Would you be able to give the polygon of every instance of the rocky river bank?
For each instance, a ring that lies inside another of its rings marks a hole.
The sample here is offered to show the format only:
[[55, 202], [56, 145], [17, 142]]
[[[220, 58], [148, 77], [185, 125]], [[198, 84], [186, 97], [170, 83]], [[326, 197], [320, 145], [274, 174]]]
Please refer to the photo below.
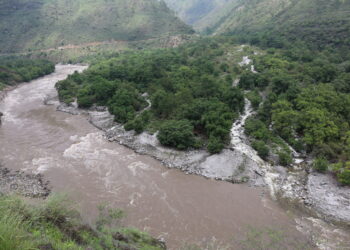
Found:
[[157, 139], [157, 134], [151, 134], [144, 132], [138, 135], [131, 131], [125, 131], [123, 126], [114, 122], [114, 118], [105, 107], [95, 107], [89, 110], [79, 110], [75, 105], [69, 106], [62, 104], [57, 109], [72, 114], [85, 114], [91, 124], [105, 132], [106, 139], [128, 147], [140, 154], [150, 155], [163, 163], [167, 167], [180, 169], [188, 174], [195, 174], [214, 179], [228, 181], [234, 183], [246, 183], [251, 186], [268, 187], [272, 197], [301, 208], [313, 215], [329, 221], [350, 225], [350, 188], [340, 186], [331, 175], [318, 174], [309, 169], [308, 163], [297, 154], [294, 154], [294, 165], [290, 168], [276, 166], [262, 160], [250, 145], [248, 139], [244, 133], [244, 123], [253, 113], [250, 103], [247, 99], [245, 110], [241, 117], [234, 123], [231, 132], [231, 143], [219, 154], [211, 155], [205, 150], [180, 151], [162, 146]]
[[0, 195], [5, 195], [3, 194], [9, 195], [13, 194], [20, 195], [33, 198], [46, 198], [50, 193], [50, 187], [48, 182], [44, 180], [42, 175], [38, 174], [29, 174], [22, 171], [12, 171], [0, 165]]
[[[155, 135], [144, 134], [138, 135], [124, 131], [122, 126], [115, 124], [113, 118], [104, 107], [96, 107], [90, 110], [79, 110], [76, 105], [68, 106], [59, 104], [54, 86], [55, 82], [62, 79], [75, 70], [81, 70], [85, 67], [57, 65], [57, 72], [45, 78], [24, 85], [10, 93], [4, 102], [0, 103], [0, 109], [5, 112], [4, 122], [1, 128], [0, 138], [7, 146], [1, 148], [3, 164], [14, 169], [10, 174], [15, 174], [16, 169], [25, 169], [33, 173], [44, 173], [54, 189], [66, 190], [67, 186], [79, 193], [78, 198], [84, 200], [84, 207], [96, 207], [95, 197], [100, 201], [114, 201], [118, 196], [118, 208], [122, 202], [129, 213], [134, 212], [131, 217], [132, 225], [136, 225], [140, 228], [147, 226], [155, 236], [161, 235], [169, 240], [171, 246], [180, 246], [173, 239], [190, 240], [196, 237], [196, 241], [202, 238], [220, 234], [220, 239], [239, 233], [239, 228], [250, 223], [254, 225], [270, 225], [273, 221], [283, 228], [296, 229], [311, 238], [323, 249], [336, 249], [337, 243], [350, 244], [347, 236], [348, 232], [302, 212], [300, 216], [286, 215], [291, 206], [279, 196], [280, 185], [290, 183], [299, 187], [289, 176], [297, 170], [273, 166], [261, 160], [250, 146], [243, 132], [245, 119], [253, 114], [248, 101], [245, 112], [232, 127], [232, 140], [222, 154], [212, 156], [203, 151], [194, 152], [181, 152], [160, 146]], [[286, 209], [280, 207], [266, 196], [260, 196], [261, 189], [249, 188], [245, 185], [232, 185], [228, 183], [205, 180], [196, 176], [186, 176], [175, 170], [163, 168], [159, 162], [120, 146], [115, 143], [108, 143], [107, 138], [129, 147], [141, 144], [143, 148], [135, 149], [144, 154], [149, 154], [149, 150], [160, 151], [169, 167], [175, 168], [174, 161], [180, 169], [182, 157], [190, 163], [184, 170], [188, 173], [200, 174], [212, 179], [221, 179], [236, 183], [246, 182], [252, 186], [269, 186], [273, 196], [279, 199]], [[57, 109], [80, 116], [73, 116], [53, 112], [60, 105]], [[85, 122], [84, 118], [106, 132], [99, 131]], [[193, 159], [193, 155], [199, 155], [197, 159]]]

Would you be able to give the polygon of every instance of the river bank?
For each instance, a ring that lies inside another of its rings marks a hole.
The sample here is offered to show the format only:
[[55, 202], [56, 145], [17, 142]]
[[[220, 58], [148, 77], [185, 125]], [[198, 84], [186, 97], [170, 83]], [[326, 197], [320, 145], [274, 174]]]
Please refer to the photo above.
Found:
[[0, 147], [0, 161], [12, 171], [20, 170], [34, 174], [41, 173], [49, 182], [53, 193], [64, 192], [79, 205], [79, 209], [86, 223], [93, 223], [98, 216], [98, 206], [106, 203], [113, 207], [122, 209], [127, 214], [121, 223], [125, 226], [139, 228], [150, 233], [154, 238], [164, 239], [169, 249], [180, 249], [187, 244], [195, 244], [199, 246], [208, 246], [215, 238], [215, 244], [232, 249], [239, 249], [239, 240], [233, 242], [232, 237], [240, 239], [244, 238], [248, 225], [258, 229], [268, 227], [283, 232], [288, 241], [289, 246], [308, 241], [297, 229], [293, 217], [266, 196], [262, 197], [260, 188], [251, 188], [246, 185], [236, 185], [226, 182], [212, 180], [193, 175], [186, 175], [176, 169], [165, 168], [159, 161], [145, 155], [138, 154], [128, 148], [106, 140], [105, 133], [89, 124], [87, 115], [71, 115], [61, 112], [55, 112], [58, 105], [55, 83], [76, 71], [82, 71], [85, 67], [72, 65], [57, 65], [55, 73], [23, 85], [10, 92], [0, 105], [0, 109], [5, 114], [0, 131], [0, 142], [7, 147]]
[[26, 173], [22, 171], [13, 171], [0, 165], [0, 195], [10, 195], [14, 194], [32, 198], [46, 198], [50, 193], [50, 189], [49, 182], [44, 180], [42, 174], [34, 174]]
[[244, 133], [244, 122], [254, 113], [250, 101], [246, 100], [245, 110], [241, 116], [233, 125], [231, 132], [231, 143], [220, 154], [212, 155], [204, 150], [179, 151], [162, 146], [157, 139], [157, 134], [152, 135], [145, 132], [138, 135], [131, 131], [125, 131], [123, 126], [114, 122], [114, 118], [105, 107], [95, 107], [89, 110], [80, 110], [75, 106], [59, 105], [58, 110], [72, 114], [86, 114], [91, 124], [105, 132], [106, 139], [128, 147], [140, 154], [148, 155], [160, 161], [167, 167], [179, 169], [188, 174], [194, 174], [217, 180], [222, 180], [234, 183], [248, 183], [249, 186], [266, 187], [273, 198], [303, 210], [312, 215], [330, 222], [350, 225], [350, 188], [340, 186], [332, 176], [313, 172], [308, 166], [311, 162], [307, 163], [305, 159], [301, 159], [300, 155], [295, 153], [293, 167], [287, 168], [271, 164], [262, 160], [250, 145], [249, 140]]
[[15, 86], [8, 86], [4, 88], [4, 89], [0, 91], [0, 102], [3, 101], [4, 98], [6, 97], [7, 93], [13, 90], [17, 87], [17, 85]]
[[[4, 164], [12, 169], [24, 169], [30, 172], [44, 174], [54, 192], [59, 191], [74, 191], [74, 199], [80, 202], [86, 221], [96, 216], [96, 212], [93, 208], [107, 201], [127, 211], [128, 216], [126, 224], [144, 229], [157, 238], [164, 238], [171, 249], [179, 249], [182, 241], [199, 242], [203, 239], [209, 239], [214, 236], [221, 241], [235, 245], [230, 240], [232, 236], [241, 234], [241, 228], [251, 224], [257, 227], [272, 225], [288, 230], [288, 235], [292, 235], [300, 239], [300, 234], [294, 232], [296, 226], [303, 235], [307, 231], [306, 235], [315, 242], [322, 241], [321, 246], [334, 246], [339, 242], [347, 243], [347, 233], [335, 226], [328, 225], [328, 230], [324, 232], [324, 225], [314, 217], [294, 217], [287, 213], [291, 208], [282, 209], [265, 196], [261, 196], [261, 188], [250, 188], [245, 185], [236, 185], [204, 179], [197, 176], [187, 176], [177, 170], [164, 168], [159, 162], [130, 150], [116, 143], [111, 143], [106, 140], [106, 132], [101, 132], [86, 122], [87, 118], [98, 127], [113, 128], [118, 126], [104, 108], [96, 108], [90, 111], [80, 110], [73, 106], [67, 108], [72, 112], [79, 115], [72, 116], [61, 112], [54, 112], [58, 104], [57, 93], [54, 88], [55, 82], [82, 68], [76, 65], [57, 66], [57, 72], [45, 78], [23, 85], [9, 93], [4, 103], [0, 103], [0, 108], [5, 114], [3, 125], [0, 129], [0, 140], [7, 146], [0, 148], [0, 154]], [[251, 159], [259, 170], [256, 174], [253, 169], [244, 169], [242, 176], [249, 171], [267, 184], [274, 184], [276, 175], [267, 171], [271, 166], [264, 165], [253, 155], [249, 156], [249, 152], [253, 152], [242, 133], [235, 137], [235, 148], [226, 148], [225, 152], [234, 153], [245, 152], [245, 156], [237, 156]], [[146, 142], [150, 148], [155, 147], [149, 141], [156, 140], [156, 135], [139, 135], [139, 141]], [[242, 131], [242, 118], [250, 116], [246, 109], [245, 116], [241, 117], [233, 127], [235, 131]], [[221, 176], [232, 182], [233, 178], [230, 171], [222, 171]], [[226, 154], [217, 158], [205, 158], [205, 162], [210, 159], [215, 163], [221, 158], [225, 165]], [[247, 184], [259, 186], [259, 181], [249, 180]], [[226, 169], [233, 170], [228, 160]], [[210, 176], [202, 167], [200, 171]], [[240, 152], [236, 149], [241, 145]], [[134, 137], [132, 133], [127, 136]], [[176, 150], [172, 154], [176, 156]], [[233, 157], [230, 161], [236, 161]], [[328, 242], [322, 242], [326, 238]], [[249, 110], [249, 105], [245, 107]]]

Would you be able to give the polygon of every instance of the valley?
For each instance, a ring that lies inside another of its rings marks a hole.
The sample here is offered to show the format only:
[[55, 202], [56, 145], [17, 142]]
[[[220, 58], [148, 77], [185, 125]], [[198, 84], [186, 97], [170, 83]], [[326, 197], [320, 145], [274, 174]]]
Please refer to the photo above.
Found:
[[[5, 0], [0, 3], [0, 215], [0, 249], [101, 249], [344, 249], [350, 245], [350, 18], [350, 4], [343, 0], [213, 0], [132, 0], [67, 1], [63, 0]], [[75, 204], [71, 211], [70, 201]]]
[[[54, 74], [24, 85], [9, 93], [0, 107], [5, 113], [0, 135], [0, 141], [8, 146], [1, 148], [2, 161], [5, 166], [11, 166], [12, 170], [24, 170], [30, 172], [43, 174], [50, 183], [53, 192], [68, 192], [69, 196], [77, 202], [86, 221], [93, 223], [97, 215], [97, 207], [102, 203], [108, 202], [109, 205], [121, 208], [127, 213], [123, 223], [128, 226], [136, 227], [146, 230], [156, 237], [164, 239], [170, 249], [178, 249], [186, 244], [198, 244], [204, 247], [214, 237], [218, 246], [238, 247], [245, 234], [248, 227], [280, 229], [287, 235], [282, 242], [292, 248], [296, 244], [308, 244], [307, 240], [295, 229], [295, 220], [291, 218], [275, 203], [266, 195], [260, 195], [263, 190], [250, 188], [246, 186], [214, 181], [191, 175], [185, 175], [180, 171], [165, 168], [157, 161], [147, 156], [140, 155], [129, 149], [107, 140], [101, 132], [88, 123], [85, 115], [74, 116], [55, 111], [58, 103], [54, 87], [56, 81], [65, 77], [76, 70], [83, 70], [85, 66], [58, 65]], [[43, 103], [48, 97], [50, 101], [46, 105]], [[212, 205], [208, 207], [207, 200], [211, 201]]]

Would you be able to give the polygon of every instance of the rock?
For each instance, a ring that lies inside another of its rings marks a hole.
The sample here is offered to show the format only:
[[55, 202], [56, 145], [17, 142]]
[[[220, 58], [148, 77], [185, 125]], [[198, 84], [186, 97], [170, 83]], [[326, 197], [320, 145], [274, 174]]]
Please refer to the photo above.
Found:
[[44, 183], [41, 175], [26, 174], [20, 171], [11, 172], [6, 168], [0, 166], [0, 193], [6, 194], [10, 194], [14, 193], [28, 197], [42, 198], [46, 198], [50, 193], [50, 189], [47, 181]]
[[308, 191], [308, 198], [314, 209], [321, 214], [335, 221], [342, 222], [350, 225], [350, 208], [349, 204], [350, 196], [350, 187], [340, 186], [338, 184], [334, 177], [330, 175], [317, 173], [314, 173], [310, 175], [306, 184]]

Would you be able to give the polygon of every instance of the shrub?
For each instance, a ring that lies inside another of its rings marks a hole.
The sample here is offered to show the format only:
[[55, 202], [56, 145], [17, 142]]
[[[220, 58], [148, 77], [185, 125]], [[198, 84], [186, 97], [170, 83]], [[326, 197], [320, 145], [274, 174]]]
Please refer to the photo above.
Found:
[[208, 150], [211, 154], [215, 154], [219, 153], [223, 150], [224, 146], [224, 145], [221, 140], [215, 137], [210, 137], [207, 148]]
[[249, 100], [251, 103], [253, 108], [256, 109], [257, 109], [262, 101], [262, 97], [260, 95], [257, 91], [252, 91], [250, 92], [246, 95]]
[[162, 145], [173, 147], [178, 148], [176, 149], [184, 150], [188, 148], [193, 146], [195, 141], [193, 131], [193, 127], [189, 121], [187, 120], [169, 120], [164, 123], [160, 130], [158, 135], [158, 139]]
[[318, 157], [320, 158], [316, 158], [313, 163], [313, 167], [316, 171], [321, 172], [326, 172], [328, 168], [328, 161], [324, 158], [322, 157]]
[[340, 183], [344, 185], [350, 185], [350, 161], [346, 162], [340, 162], [332, 165], [332, 171], [336, 173], [337, 178]]
[[342, 184], [345, 185], [350, 185], [350, 169], [344, 168], [346, 169], [344, 169], [337, 174], [338, 181]]
[[283, 166], [290, 166], [288, 165], [292, 164], [292, 159], [291, 154], [284, 151], [280, 151], [278, 154], [279, 158], [279, 164]]
[[268, 157], [269, 153], [269, 149], [263, 141], [254, 141], [252, 144], [252, 146], [257, 152], [260, 157], [265, 160]]
[[250, 136], [254, 137], [255, 139], [264, 141], [265, 142], [271, 137], [270, 132], [264, 123], [257, 119], [251, 118], [247, 120], [245, 124], [245, 133]]
[[125, 124], [124, 128], [128, 131], [133, 130], [138, 134], [142, 133], [145, 129], [146, 126], [149, 121], [150, 117], [149, 116], [149, 112], [145, 111], [147, 112], [144, 112], [139, 116], [135, 118], [136, 119], [130, 121]]

